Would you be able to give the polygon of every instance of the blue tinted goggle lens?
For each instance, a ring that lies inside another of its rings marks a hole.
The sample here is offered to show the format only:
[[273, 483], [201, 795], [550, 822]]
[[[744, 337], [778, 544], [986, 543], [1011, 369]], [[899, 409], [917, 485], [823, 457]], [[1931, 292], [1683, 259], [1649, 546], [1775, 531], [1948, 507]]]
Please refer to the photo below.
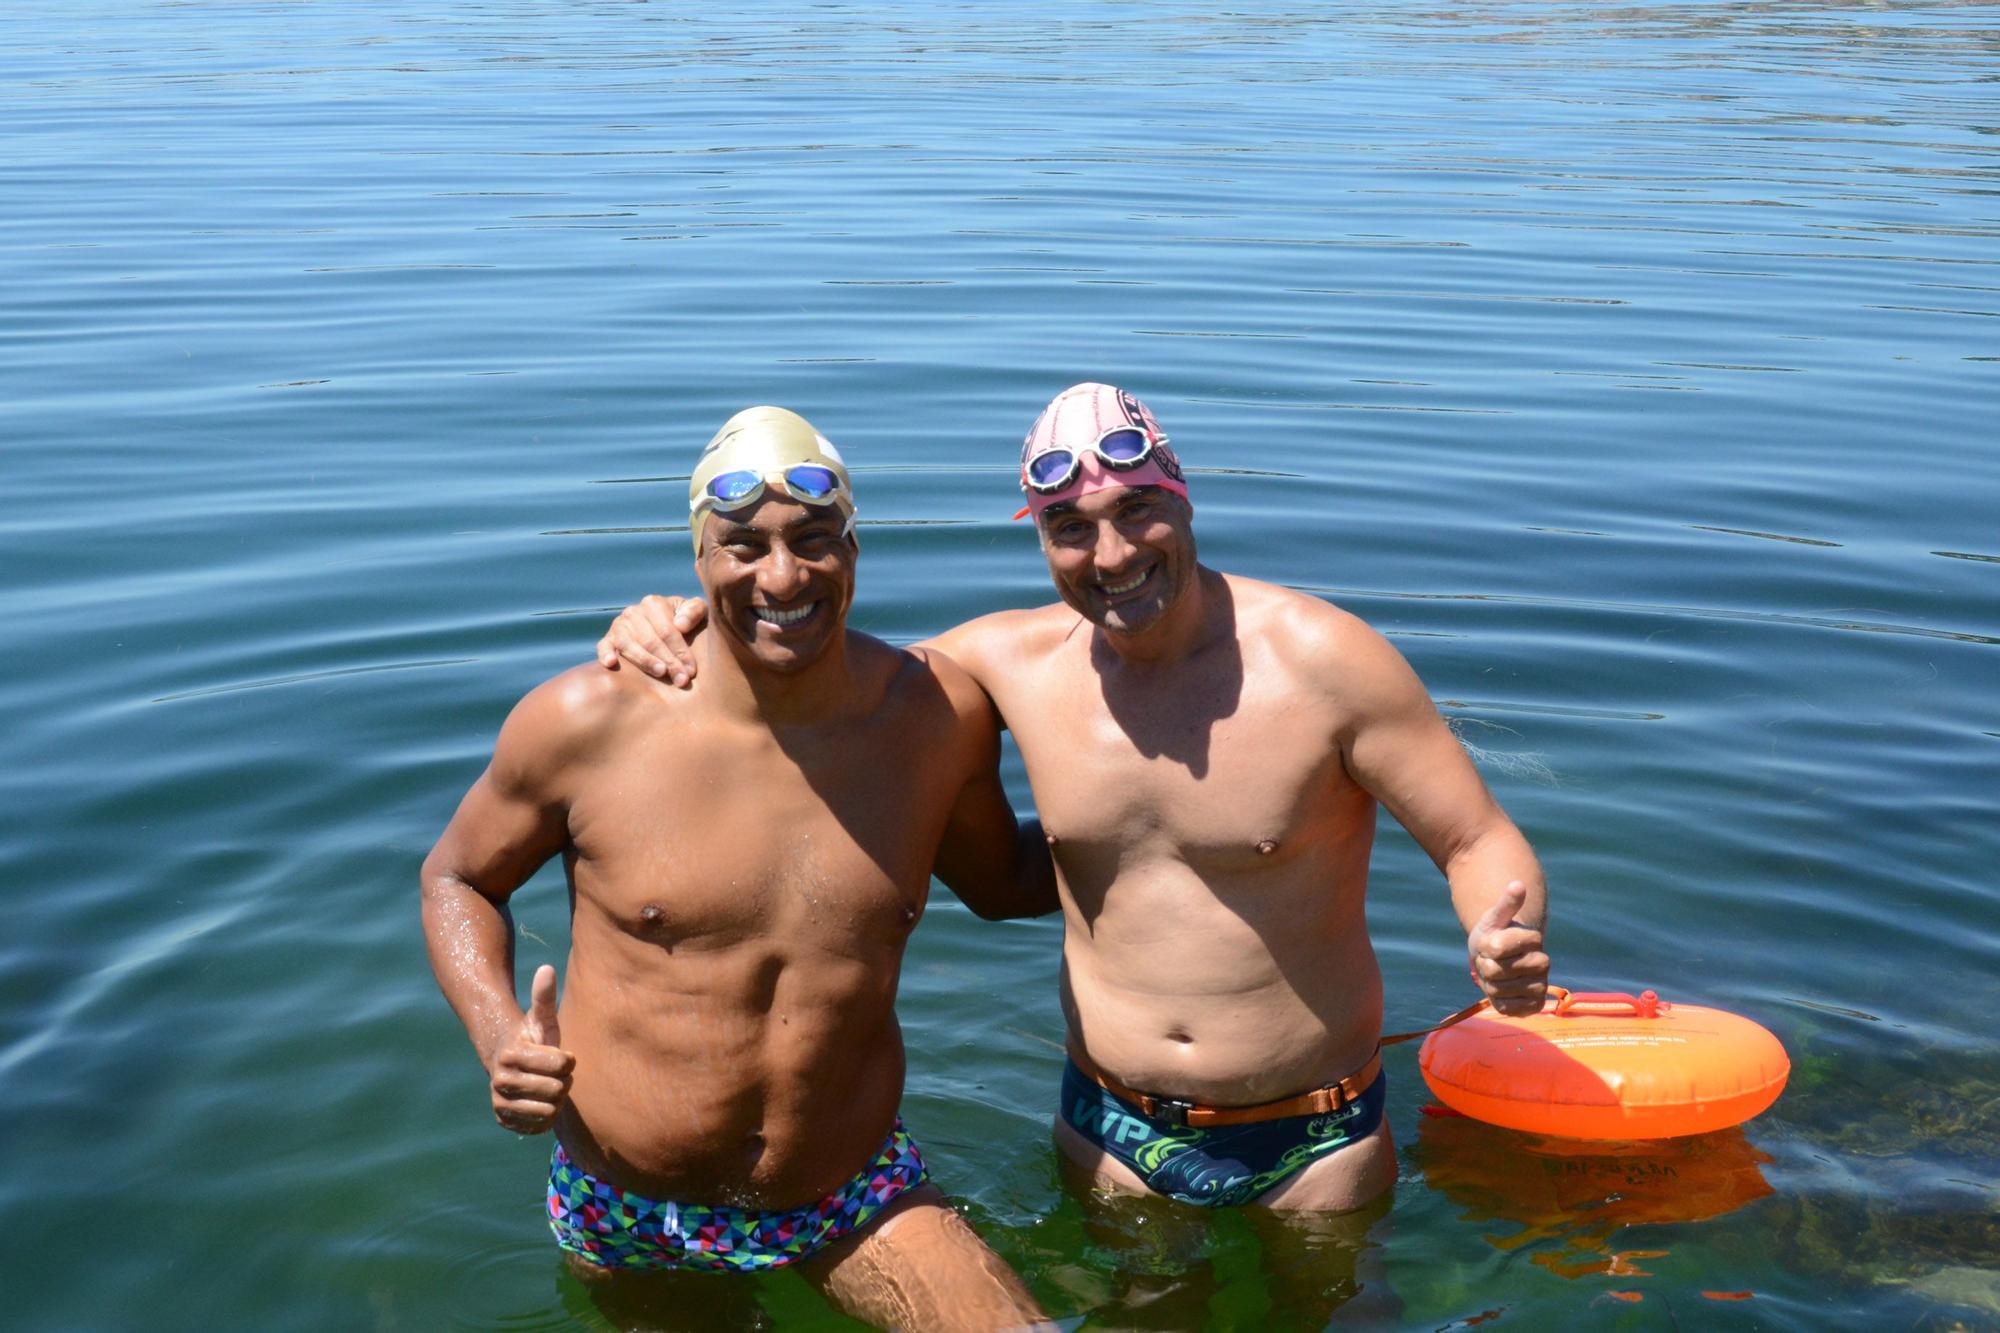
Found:
[[823, 500], [831, 496], [838, 488], [838, 478], [829, 468], [813, 465], [798, 465], [785, 473], [786, 488], [797, 498], [815, 501]]
[[1037, 456], [1028, 463], [1028, 473], [1031, 483], [1038, 486], [1052, 486], [1061, 484], [1078, 466], [1078, 456], [1067, 450], [1054, 450]]
[[762, 484], [763, 479], [759, 473], [745, 470], [719, 474], [708, 482], [707, 491], [711, 498], [725, 504], [738, 502], [753, 494]]
[[1138, 428], [1108, 431], [1098, 442], [1097, 451], [1101, 457], [1110, 462], [1129, 462], [1139, 459], [1147, 452], [1148, 442], [1145, 433]]

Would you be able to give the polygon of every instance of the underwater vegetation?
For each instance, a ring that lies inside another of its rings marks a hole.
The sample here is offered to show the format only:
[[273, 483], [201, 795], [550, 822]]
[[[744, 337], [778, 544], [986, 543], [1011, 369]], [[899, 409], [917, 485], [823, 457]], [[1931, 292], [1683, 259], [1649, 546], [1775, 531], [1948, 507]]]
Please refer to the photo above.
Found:
[[1805, 1039], [1784, 1109], [1799, 1177], [1769, 1209], [1775, 1260], [1843, 1284], [1900, 1286], [1923, 1305], [1951, 1307], [1933, 1311], [1925, 1327], [2000, 1327], [2000, 1057], [1990, 1050], [1918, 1049], [1892, 1055], [1865, 1049], [1834, 1030]]

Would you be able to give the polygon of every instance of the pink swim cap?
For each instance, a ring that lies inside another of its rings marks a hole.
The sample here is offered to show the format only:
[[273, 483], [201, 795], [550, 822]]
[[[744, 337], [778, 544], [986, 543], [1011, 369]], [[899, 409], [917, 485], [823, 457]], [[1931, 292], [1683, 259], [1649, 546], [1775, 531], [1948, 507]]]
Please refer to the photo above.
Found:
[[[1021, 459], [1021, 482], [1027, 503], [1016, 518], [1102, 490], [1136, 486], [1160, 486], [1188, 499], [1188, 489], [1178, 460], [1152, 412], [1136, 396], [1108, 384], [1086, 382], [1072, 386], [1056, 396], [1041, 413], [1025, 439]], [[1072, 453], [1082, 461], [1077, 474], [1062, 491], [1042, 495], [1028, 486], [1029, 464], [1039, 456], [1059, 450]], [[1107, 432], [1137, 427], [1151, 443], [1151, 450], [1140, 464], [1126, 469], [1107, 467], [1096, 446]]]

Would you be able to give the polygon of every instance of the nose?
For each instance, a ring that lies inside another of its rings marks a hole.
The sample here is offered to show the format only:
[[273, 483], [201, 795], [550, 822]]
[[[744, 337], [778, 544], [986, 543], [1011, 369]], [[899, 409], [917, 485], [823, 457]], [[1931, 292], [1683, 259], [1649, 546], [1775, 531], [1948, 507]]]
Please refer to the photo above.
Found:
[[1099, 524], [1097, 538], [1092, 551], [1094, 563], [1101, 572], [1116, 573], [1128, 565], [1136, 552], [1136, 547], [1127, 539], [1114, 522], [1108, 520]]
[[806, 565], [783, 540], [777, 540], [771, 545], [759, 571], [758, 582], [768, 599], [779, 602], [789, 601], [805, 590], [811, 574]]

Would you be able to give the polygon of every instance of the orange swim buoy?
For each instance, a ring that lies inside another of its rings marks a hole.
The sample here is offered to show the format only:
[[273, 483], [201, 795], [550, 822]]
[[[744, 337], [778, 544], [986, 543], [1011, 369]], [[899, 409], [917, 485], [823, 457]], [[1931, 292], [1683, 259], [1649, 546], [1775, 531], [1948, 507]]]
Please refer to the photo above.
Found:
[[1772, 1105], [1788, 1080], [1789, 1060], [1777, 1038], [1757, 1023], [1727, 1011], [1662, 1001], [1655, 994], [1583, 993], [1548, 988], [1556, 1002], [1527, 1017], [1504, 1017], [1484, 1006], [1428, 1035], [1419, 1053], [1420, 1070], [1433, 1093], [1451, 1109], [1492, 1124], [1556, 1137], [1627, 1140], [1660, 1139], [1707, 1132], [1744, 1122]]

